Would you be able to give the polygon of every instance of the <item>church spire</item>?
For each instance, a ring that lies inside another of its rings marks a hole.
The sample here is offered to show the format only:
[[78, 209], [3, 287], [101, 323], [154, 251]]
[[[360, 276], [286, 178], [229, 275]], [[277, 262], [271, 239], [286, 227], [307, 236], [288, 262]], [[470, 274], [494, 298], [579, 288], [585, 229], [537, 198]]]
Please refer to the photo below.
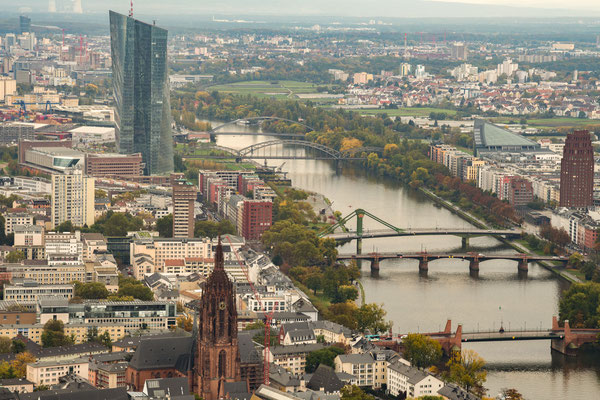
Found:
[[214, 269], [216, 270], [218, 269], [223, 270], [224, 268], [224, 259], [222, 246], [221, 241], [221, 237], [219, 234], [218, 238], [218, 242], [215, 255], [215, 262]]

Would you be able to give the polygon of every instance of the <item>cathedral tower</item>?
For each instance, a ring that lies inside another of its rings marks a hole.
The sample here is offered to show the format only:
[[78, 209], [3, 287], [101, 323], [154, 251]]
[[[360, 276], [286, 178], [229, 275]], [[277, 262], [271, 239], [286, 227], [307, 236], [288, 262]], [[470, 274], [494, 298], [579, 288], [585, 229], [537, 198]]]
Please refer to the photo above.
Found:
[[220, 237], [215, 254], [215, 263], [213, 272], [205, 283], [204, 290], [198, 306], [198, 316], [197, 349], [194, 375], [193, 392], [197, 393], [205, 400], [217, 400], [225, 397], [224, 386], [225, 382], [236, 382], [241, 380], [239, 351], [238, 350], [237, 323], [237, 313], [233, 286], [224, 269], [224, 259]]

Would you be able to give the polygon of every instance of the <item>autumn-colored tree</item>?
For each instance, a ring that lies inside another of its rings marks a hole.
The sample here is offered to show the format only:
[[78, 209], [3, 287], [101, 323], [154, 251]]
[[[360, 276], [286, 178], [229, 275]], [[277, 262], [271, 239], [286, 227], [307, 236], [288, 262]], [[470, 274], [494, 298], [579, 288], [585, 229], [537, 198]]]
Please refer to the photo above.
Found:
[[36, 357], [28, 352], [23, 352], [18, 354], [17, 353], [15, 360], [13, 360], [12, 365], [14, 372], [15, 378], [24, 378], [26, 375], [26, 368], [27, 364], [32, 363], [36, 361]]
[[177, 326], [187, 332], [191, 332], [193, 329], [193, 320], [191, 316], [187, 314], [185, 314], [176, 318]]
[[470, 392], [479, 396], [485, 395], [485, 389], [483, 385], [487, 378], [487, 372], [485, 369], [485, 360], [478, 355], [474, 350], [455, 351], [447, 363], [448, 371], [445, 375], [446, 380], [457, 384]]

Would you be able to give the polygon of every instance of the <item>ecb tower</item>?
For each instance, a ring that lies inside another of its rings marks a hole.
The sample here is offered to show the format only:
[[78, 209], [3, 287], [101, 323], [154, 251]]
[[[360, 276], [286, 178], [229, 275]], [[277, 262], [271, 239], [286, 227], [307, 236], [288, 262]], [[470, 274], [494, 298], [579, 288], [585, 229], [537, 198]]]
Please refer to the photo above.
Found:
[[115, 12], [109, 11], [110, 21], [112, 72], [115, 106], [116, 137], [117, 147], [121, 154], [141, 153], [145, 165], [144, 169], [145, 175], [163, 174], [173, 172], [173, 143], [171, 129], [171, 116], [169, 96], [167, 60], [167, 30], [158, 27]]

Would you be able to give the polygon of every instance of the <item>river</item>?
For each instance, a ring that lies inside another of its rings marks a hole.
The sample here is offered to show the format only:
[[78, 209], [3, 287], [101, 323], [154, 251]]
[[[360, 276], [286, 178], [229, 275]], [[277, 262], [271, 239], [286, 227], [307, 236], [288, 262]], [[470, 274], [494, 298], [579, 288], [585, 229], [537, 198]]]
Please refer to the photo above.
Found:
[[[368, 302], [383, 303], [388, 317], [394, 324], [394, 332], [429, 332], [443, 330], [447, 319], [452, 319], [453, 331], [460, 322], [465, 331], [498, 330], [501, 324], [506, 328], [551, 328], [551, 317], [558, 314], [557, 304], [561, 293], [568, 286], [538, 264], [530, 264], [526, 278], [518, 276], [516, 263], [512, 261], [492, 260], [481, 263], [479, 277], [472, 277], [469, 273], [468, 262], [455, 259], [446, 259], [430, 262], [428, 276], [419, 276], [417, 260], [382, 260], [379, 277], [371, 277], [368, 262], [364, 263], [362, 280]], [[346, 215], [356, 208], [362, 208], [398, 227], [404, 228], [469, 227], [468, 223], [445, 209], [437, 206], [421, 194], [389, 180], [369, 177], [363, 172], [348, 166], [336, 171], [331, 162], [315, 160], [289, 160], [282, 166], [296, 187], [321, 193], [333, 202], [332, 207]], [[516, 388], [528, 399], [552, 399], [587, 400], [600, 398], [600, 360], [593, 357], [568, 358], [550, 351], [550, 343], [546, 341], [526, 341], [470, 344], [462, 346], [476, 351], [487, 361], [488, 377], [485, 386], [493, 398], [504, 388]], [[441, 236], [425, 237], [389, 238], [363, 240], [363, 251], [459, 251], [461, 246], [460, 238]], [[217, 141], [219, 145], [237, 149], [274, 138], [263, 136], [218, 136]], [[494, 238], [472, 238], [469, 245], [481, 253], [515, 253]], [[349, 243], [338, 249], [343, 253], [355, 252], [355, 243]], [[365, 217], [365, 229], [377, 229], [383, 227]], [[231, 126], [226, 128], [233, 132], [258, 129], [254, 127]], [[281, 165], [284, 161], [272, 161], [270, 165]]]

